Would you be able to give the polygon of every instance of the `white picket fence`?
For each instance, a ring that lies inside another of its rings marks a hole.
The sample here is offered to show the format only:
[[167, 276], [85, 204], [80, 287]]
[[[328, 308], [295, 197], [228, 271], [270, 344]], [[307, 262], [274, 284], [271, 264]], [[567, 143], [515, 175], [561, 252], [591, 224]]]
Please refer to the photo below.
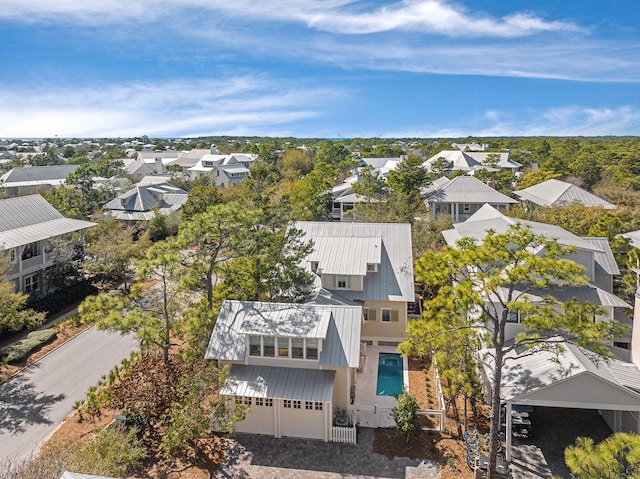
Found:
[[345, 443], [356, 444], [356, 426], [343, 427], [345, 426], [332, 426], [331, 431], [331, 442]]

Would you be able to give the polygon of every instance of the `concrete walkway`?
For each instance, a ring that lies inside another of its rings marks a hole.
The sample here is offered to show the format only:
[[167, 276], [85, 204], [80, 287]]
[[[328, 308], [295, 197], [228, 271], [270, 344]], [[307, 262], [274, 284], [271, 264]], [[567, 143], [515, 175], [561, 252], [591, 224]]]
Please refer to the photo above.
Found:
[[349, 478], [370, 479], [379, 478], [402, 479], [439, 479], [440, 475], [437, 465], [428, 461], [421, 461], [404, 458], [389, 459], [373, 452], [374, 429], [360, 428], [358, 435], [358, 444], [354, 445], [293, 438], [276, 438], [265, 436], [239, 434], [232, 436], [228, 456], [225, 463], [211, 476], [218, 479], [336, 479]]

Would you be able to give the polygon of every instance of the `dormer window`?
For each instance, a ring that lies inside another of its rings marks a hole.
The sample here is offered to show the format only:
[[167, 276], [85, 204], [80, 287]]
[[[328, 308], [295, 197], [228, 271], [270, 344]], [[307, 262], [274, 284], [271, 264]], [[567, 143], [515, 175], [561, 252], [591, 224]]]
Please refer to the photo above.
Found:
[[316, 274], [319, 266], [319, 262], [317, 261], [311, 261], [311, 271]]
[[373, 272], [377, 272], [378, 268], [378, 265], [373, 263], [368, 263], [367, 266], [367, 271], [368, 273]]
[[342, 289], [346, 289], [347, 287], [347, 276], [339, 275], [338, 277], [337, 275], [336, 282], [337, 288]]

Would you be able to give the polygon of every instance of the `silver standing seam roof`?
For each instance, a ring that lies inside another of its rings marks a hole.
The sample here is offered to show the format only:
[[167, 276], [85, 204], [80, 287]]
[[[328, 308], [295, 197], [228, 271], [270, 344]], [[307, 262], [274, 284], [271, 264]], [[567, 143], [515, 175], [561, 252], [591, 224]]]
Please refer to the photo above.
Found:
[[615, 205], [575, 185], [556, 179], [551, 179], [544, 182], [519, 190], [514, 191], [515, 195], [519, 196], [522, 200], [526, 200], [543, 207], [560, 206], [576, 203], [586, 206], [599, 206], [605, 209], [616, 209]]
[[155, 209], [157, 208], [160, 214], [166, 215], [181, 208], [188, 199], [188, 192], [167, 183], [158, 183], [156, 184], [139, 184], [134, 188], [122, 194], [105, 204], [104, 208], [107, 213], [121, 220], [148, 220], [155, 216]]
[[[411, 229], [410, 224], [329, 222], [294, 222], [291, 227], [303, 232], [305, 241], [313, 241], [315, 249], [303, 262], [302, 266], [311, 271], [311, 261], [317, 261], [320, 272], [325, 272], [325, 267], [344, 275], [351, 271], [363, 271], [369, 258], [380, 258], [377, 272], [368, 272], [364, 278], [364, 291], [338, 290], [333, 292], [349, 300], [409, 301], [414, 301], [414, 289]], [[367, 247], [368, 251], [354, 251], [351, 246], [358, 244], [362, 248]]]
[[235, 364], [230, 369], [229, 377], [220, 391], [221, 396], [235, 396], [312, 401], [321, 402], [331, 402], [333, 394], [335, 371], [262, 366]]
[[86, 229], [96, 224], [91, 222], [67, 218], [60, 213], [40, 195], [30, 195], [0, 200], [0, 251], [65, 234]]
[[357, 367], [359, 363], [360, 333], [362, 318], [362, 306], [317, 304], [273, 303], [225, 300], [220, 311], [204, 358], [234, 361], [244, 361], [248, 353], [246, 337], [250, 335], [275, 336], [301, 338], [317, 338], [323, 340], [319, 361], [320, 366], [343, 367]]
[[14, 168], [2, 176], [3, 186], [9, 186], [21, 184], [36, 184], [59, 183], [65, 180], [69, 174], [75, 171], [79, 165], [55, 165], [51, 166], [42, 166], [20, 167]]
[[421, 192], [427, 203], [461, 203], [480, 204], [484, 203], [497, 204], [512, 204], [517, 203], [517, 200], [511, 198], [492, 188], [483, 182], [472, 176], [459, 176], [450, 180], [440, 179], [433, 183]]

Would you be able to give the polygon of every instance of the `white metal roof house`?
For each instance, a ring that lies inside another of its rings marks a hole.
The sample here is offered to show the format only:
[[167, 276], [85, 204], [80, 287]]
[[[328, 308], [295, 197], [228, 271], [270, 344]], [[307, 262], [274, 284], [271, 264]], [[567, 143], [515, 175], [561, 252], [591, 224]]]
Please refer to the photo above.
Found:
[[228, 187], [243, 181], [246, 179], [251, 167], [257, 160], [257, 156], [252, 154], [233, 153], [229, 155], [213, 154], [207, 154], [201, 157], [192, 167], [186, 168], [187, 174], [193, 179], [204, 176], [209, 176], [216, 185], [222, 187]]
[[148, 221], [155, 216], [156, 213], [166, 215], [179, 210], [187, 200], [188, 196], [188, 192], [167, 183], [160, 183], [158, 184], [150, 184], [138, 185], [134, 188], [120, 195], [103, 206], [105, 213], [125, 221]]
[[335, 410], [346, 409], [351, 400], [354, 372], [360, 362], [360, 330], [362, 319], [361, 305], [335, 304], [297, 304], [227, 301], [223, 304], [214, 328], [205, 356], [231, 366], [230, 375], [220, 394], [251, 407], [245, 419], [236, 425], [236, 431], [272, 435], [276, 437], [288, 436], [330, 440]]
[[443, 150], [426, 160], [422, 165], [430, 171], [435, 163], [443, 157], [447, 161], [449, 171], [462, 171], [468, 174], [472, 174], [477, 170], [483, 169], [490, 171], [494, 171], [509, 170], [515, 172], [523, 165], [510, 159], [508, 152], [483, 152], [452, 150]]
[[519, 190], [512, 192], [519, 197], [524, 204], [530, 207], [540, 206], [545, 207], [550, 207], [557, 206], [561, 207], [573, 204], [579, 204], [585, 206], [601, 207], [605, 209], [616, 209], [615, 205], [577, 186], [570, 183], [555, 179], [551, 179], [544, 182]]
[[[589, 280], [589, 284], [582, 287], [565, 288], [531, 292], [530, 297], [532, 301], [550, 295], [561, 301], [566, 301], [573, 297], [602, 306], [604, 312], [601, 318], [607, 320], [616, 318], [617, 309], [621, 308], [628, 309], [632, 306], [613, 294], [613, 277], [620, 273], [606, 238], [579, 237], [558, 226], [506, 217], [503, 213], [486, 204], [477, 212], [463, 223], [454, 224], [452, 229], [443, 232], [447, 245], [454, 246], [461, 239], [467, 237], [482, 241], [489, 229], [499, 234], [506, 232], [509, 227], [517, 223], [530, 227], [533, 233], [556, 239], [560, 245], [576, 247], [576, 252], [569, 258], [585, 267], [585, 273]], [[519, 318], [514, 316], [513, 321], [507, 325], [506, 337], [512, 338], [522, 330]], [[629, 336], [614, 337], [614, 344], [628, 349], [631, 340]], [[542, 249], [535, 254], [543, 254]], [[492, 301], [491, 297], [486, 300]]]
[[54, 166], [43, 166], [17, 167], [12, 169], [0, 177], [0, 187], [4, 189], [7, 197], [13, 197], [34, 194], [40, 191], [47, 191], [62, 186], [65, 182], [68, 175], [76, 170], [79, 165], [56, 165]]
[[[506, 420], [511, 422], [511, 406], [518, 405], [589, 409], [597, 409], [614, 432], [622, 431], [640, 433], [640, 370], [636, 364], [616, 359], [598, 361], [593, 358], [593, 354], [574, 345], [567, 343], [562, 346], [564, 352], [557, 354], [551, 351], [539, 350], [529, 355], [518, 356], [527, 351], [512, 351], [506, 355], [512, 359], [507, 361], [503, 370], [500, 395], [501, 400], [507, 407]], [[491, 397], [490, 391], [493, 385], [489, 380], [491, 374], [488, 369], [491, 365], [490, 359], [485, 365], [485, 385], [489, 393], [486, 397]], [[507, 438], [507, 461], [511, 452], [511, 434]]]
[[502, 211], [507, 211], [510, 205], [518, 202], [503, 194], [474, 177], [470, 176], [459, 176], [452, 179], [444, 177], [436, 180], [421, 191], [422, 197], [432, 213], [433, 220], [440, 214], [449, 214], [453, 222], [463, 221], [469, 218], [486, 203]]
[[66, 218], [61, 214], [40, 195], [30, 195], [0, 200], [0, 251], [8, 252], [11, 263], [11, 268], [8, 273], [7, 279], [14, 283], [14, 290], [27, 293], [42, 292], [45, 288], [42, 276], [43, 271], [53, 263], [48, 255], [50, 251], [51, 241], [55, 239], [63, 239], [72, 233], [77, 232], [82, 236], [87, 229], [96, 224], [86, 221]]
[[303, 232], [305, 241], [313, 240], [314, 250], [304, 261], [304, 266], [316, 275], [317, 286], [324, 288], [336, 296], [361, 303], [364, 308], [364, 322], [362, 328], [362, 340], [371, 344], [397, 344], [402, 341], [407, 322], [407, 303], [414, 301], [413, 267], [410, 224], [327, 222], [295, 222], [292, 227]]

